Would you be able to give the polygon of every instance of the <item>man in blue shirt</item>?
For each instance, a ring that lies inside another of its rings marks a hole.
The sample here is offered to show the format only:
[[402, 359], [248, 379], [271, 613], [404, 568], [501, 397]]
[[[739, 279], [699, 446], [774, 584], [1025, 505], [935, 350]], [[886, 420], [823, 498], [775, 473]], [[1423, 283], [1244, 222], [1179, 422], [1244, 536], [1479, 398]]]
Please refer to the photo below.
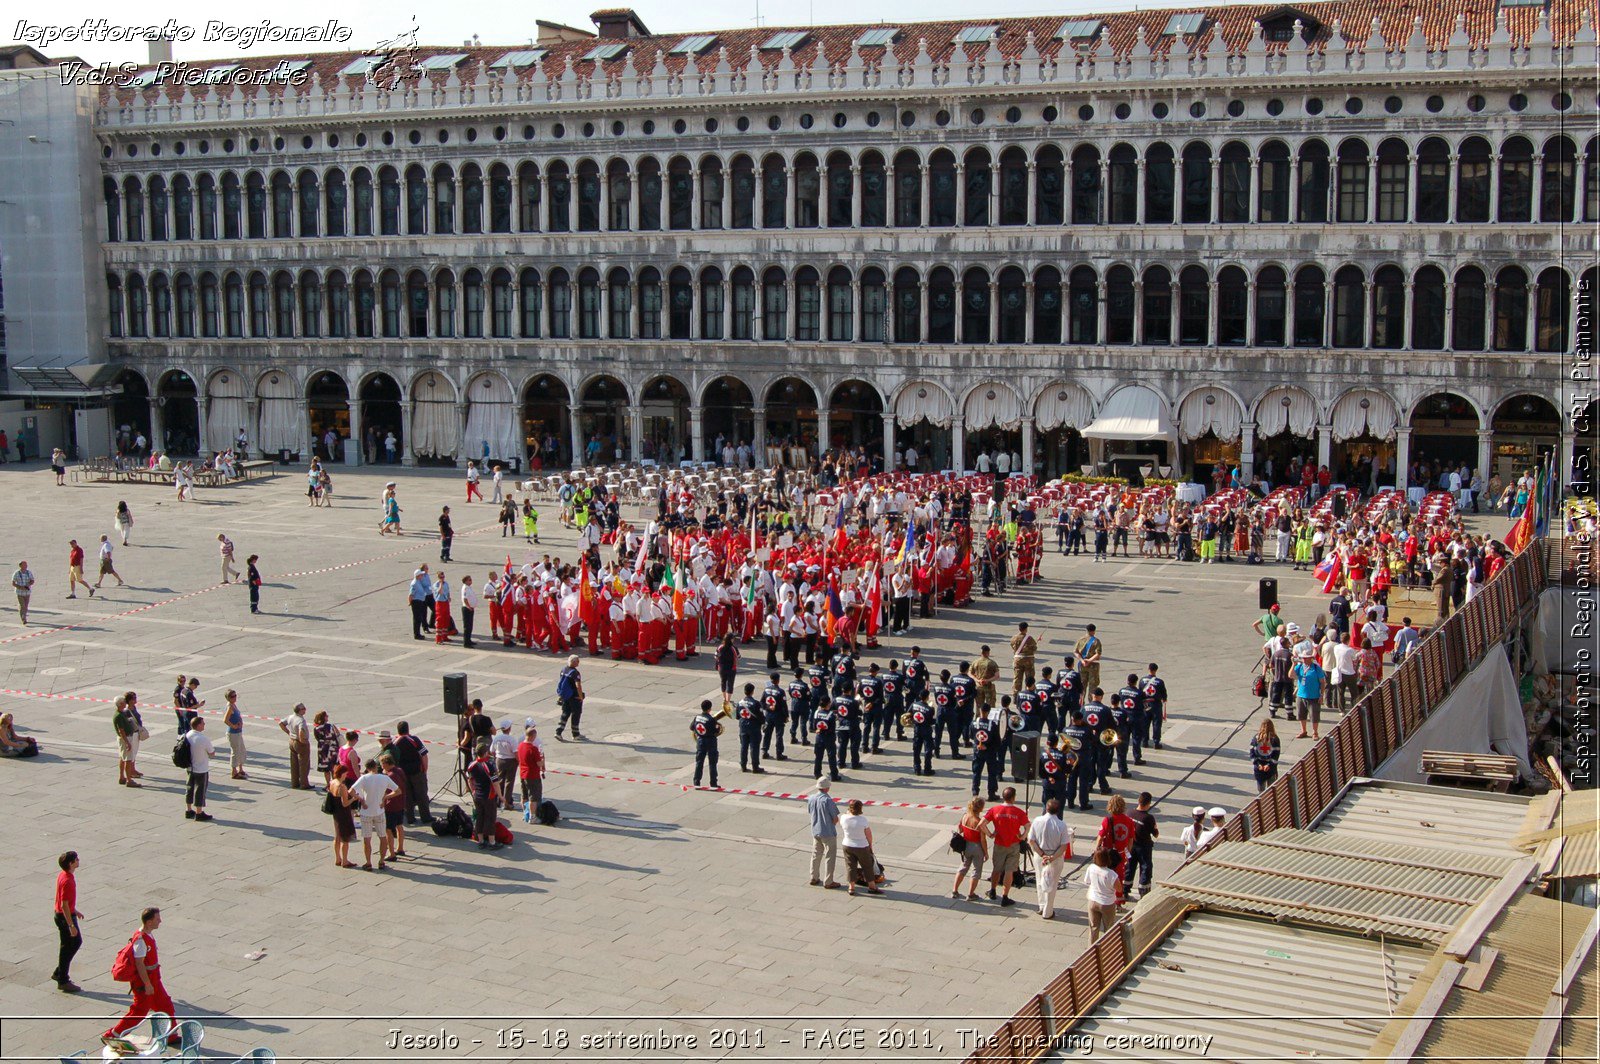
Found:
[[409, 598], [412, 616], [413, 635], [416, 640], [424, 639], [424, 633], [432, 630], [433, 626], [430, 611], [433, 595], [433, 584], [427, 565], [423, 564], [414, 573], [409, 590]]
[[1301, 727], [1298, 737], [1307, 737], [1306, 724], [1309, 717], [1312, 729], [1311, 736], [1316, 739], [1320, 725], [1321, 698], [1325, 674], [1315, 656], [1306, 656], [1292, 670], [1296, 691], [1296, 715]]
[[[829, 793], [831, 782], [828, 777], [819, 777], [816, 784], [818, 790], [806, 800], [814, 842], [811, 861], [810, 885], [821, 885], [828, 889], [838, 889], [839, 885], [835, 879], [837, 860], [838, 826], [840, 815], [837, 803], [832, 799]], [[821, 879], [822, 863], [825, 854], [827, 863], [827, 878], [825, 882]]]

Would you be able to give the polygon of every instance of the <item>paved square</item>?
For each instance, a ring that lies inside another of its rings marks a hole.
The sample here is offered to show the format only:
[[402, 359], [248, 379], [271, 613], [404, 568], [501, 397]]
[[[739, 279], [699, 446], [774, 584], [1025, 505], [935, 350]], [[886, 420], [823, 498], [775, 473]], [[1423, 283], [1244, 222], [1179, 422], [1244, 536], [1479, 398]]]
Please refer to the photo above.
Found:
[[[1013, 909], [951, 900], [948, 836], [967, 791], [966, 762], [937, 761], [935, 778], [909, 774], [909, 744], [896, 742], [835, 788], [835, 796], [932, 807], [867, 809], [892, 882], [886, 897], [851, 897], [806, 886], [809, 828], [800, 800], [691, 790], [690, 707], [717, 689], [708, 656], [653, 666], [585, 660], [587, 743], [553, 742], [555, 656], [488, 645], [474, 651], [411, 640], [405, 590], [415, 564], [438, 561], [432, 532], [380, 539], [376, 530], [384, 470], [337, 471], [332, 509], [308, 509], [298, 475], [201, 492], [197, 504], [179, 504], [161, 487], [54, 483], [47, 471], [0, 470], [0, 561], [27, 558], [38, 573], [29, 628], [8, 608], [0, 622], [0, 703], [45, 750], [38, 760], [0, 762], [12, 940], [0, 963], [0, 1055], [10, 1061], [90, 1050], [128, 998], [108, 968], [147, 904], [163, 907], [162, 972], [184, 1016], [204, 1018], [207, 1054], [230, 1058], [262, 1044], [286, 1060], [406, 1059], [908, 1059], [964, 1056], [963, 1027], [987, 1032], [1075, 956], [1085, 940], [1081, 886], [1064, 889], [1056, 922], [1039, 920], [1028, 888]], [[1257, 703], [1249, 694], [1257, 577], [1279, 576], [1286, 615], [1306, 622], [1322, 607], [1309, 578], [1280, 567], [1206, 567], [1137, 559], [1101, 563], [1046, 554], [1041, 583], [918, 623], [914, 638], [935, 670], [974, 655], [981, 640], [1003, 649], [1018, 620], [1029, 620], [1053, 666], [1092, 620], [1105, 641], [1104, 687], [1157, 660], [1173, 694], [1166, 746], [1123, 789], [1159, 798], [1158, 878], [1172, 866], [1187, 809], [1198, 802], [1236, 808], [1254, 792], [1245, 751]], [[372, 732], [406, 718], [424, 738], [452, 740], [455, 723], [441, 712], [440, 673], [462, 669], [493, 717], [536, 718], [551, 762], [546, 794], [563, 812], [554, 828], [512, 821], [516, 845], [491, 855], [427, 832], [406, 843], [412, 859], [383, 874], [336, 868], [319, 796], [289, 790], [284, 740], [271, 721], [302, 699], [344, 727]], [[171, 711], [147, 708], [143, 790], [116, 789], [110, 700], [125, 689], [165, 706], [177, 672], [199, 675], [214, 720], [229, 686], [240, 690], [252, 779], [233, 782], [213, 771], [212, 824], [184, 821]], [[431, 531], [440, 505], [451, 504], [458, 529], [451, 578], [524, 561], [530, 548], [499, 536], [492, 506], [462, 504], [459, 476], [408, 470], [397, 477], [408, 528]], [[57, 944], [49, 915], [58, 852], [78, 850], [85, 944], [73, 971], [85, 994], [61, 995], [49, 979]], [[92, 552], [122, 498], [136, 514], [131, 545], [115, 551], [127, 587], [66, 601], [67, 538]], [[741, 775], [732, 728], [721, 745], [723, 786], [803, 794], [811, 784], [809, 758], [769, 763], [767, 777]], [[262, 558], [263, 614], [251, 616], [242, 586], [218, 586], [217, 532]], [[544, 506], [544, 550], [572, 558], [575, 540]], [[1080, 868], [1099, 815], [1072, 814]], [[868, 661], [902, 656], [912, 639], [894, 639]], [[1310, 745], [1289, 739], [1286, 764]]]

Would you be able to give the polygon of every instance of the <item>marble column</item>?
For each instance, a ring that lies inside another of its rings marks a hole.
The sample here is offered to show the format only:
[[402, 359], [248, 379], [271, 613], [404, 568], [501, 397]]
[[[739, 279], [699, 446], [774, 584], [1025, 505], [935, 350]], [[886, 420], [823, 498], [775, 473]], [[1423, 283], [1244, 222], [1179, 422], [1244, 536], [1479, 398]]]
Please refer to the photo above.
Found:
[[583, 428], [581, 423], [582, 407], [581, 403], [572, 403], [569, 407], [569, 429], [572, 469], [581, 469], [585, 463], [585, 442]]
[[964, 474], [965, 470], [964, 464], [965, 460], [964, 455], [965, 430], [964, 417], [958, 414], [952, 420], [951, 428], [952, 436], [952, 466], [955, 472], [959, 476]]
[[1254, 472], [1255, 422], [1247, 421], [1241, 425], [1240, 448], [1240, 468], [1241, 476], [1247, 483]]
[[688, 409], [688, 415], [690, 420], [691, 440], [691, 459], [697, 463], [706, 461], [702, 418], [703, 408], [697, 405], [691, 405]]
[[1479, 428], [1477, 435], [1478, 443], [1477, 462], [1476, 469], [1486, 482], [1491, 474], [1491, 468], [1493, 459], [1492, 444], [1492, 429]]
[[891, 411], [883, 413], [883, 446], [884, 462], [883, 467], [886, 472], [892, 472], [896, 470], [895, 459], [895, 414]]
[[643, 407], [639, 403], [628, 406], [629, 428], [629, 452], [631, 460], [636, 463], [643, 460], [644, 418]]
[[1396, 466], [1395, 479], [1395, 485], [1398, 490], [1405, 491], [1409, 486], [1409, 479], [1408, 472], [1411, 431], [1409, 427], [1396, 427], [1395, 434], [1395, 462]]
[[1030, 477], [1034, 471], [1035, 426], [1034, 417], [1025, 416], [1021, 418], [1022, 473]]
[[1332, 424], [1328, 423], [1319, 423], [1316, 428], [1317, 450], [1317, 459], [1319, 467], [1326, 466], [1331, 468]]

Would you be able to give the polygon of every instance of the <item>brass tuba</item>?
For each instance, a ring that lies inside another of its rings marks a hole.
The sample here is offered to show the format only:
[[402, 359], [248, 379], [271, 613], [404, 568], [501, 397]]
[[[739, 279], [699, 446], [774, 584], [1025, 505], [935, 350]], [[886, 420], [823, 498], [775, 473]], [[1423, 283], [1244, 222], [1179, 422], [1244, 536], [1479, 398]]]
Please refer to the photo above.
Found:
[[912, 712], [908, 710], [902, 713], [899, 718], [899, 724], [901, 728], [913, 727]]
[[1074, 736], [1062, 734], [1057, 743], [1057, 750], [1076, 752], [1081, 749], [1083, 744], [1081, 740]]
[[1107, 747], [1113, 747], [1121, 744], [1121, 737], [1118, 731], [1113, 727], [1108, 726], [1102, 729], [1098, 734], [1098, 739], [1101, 745]]

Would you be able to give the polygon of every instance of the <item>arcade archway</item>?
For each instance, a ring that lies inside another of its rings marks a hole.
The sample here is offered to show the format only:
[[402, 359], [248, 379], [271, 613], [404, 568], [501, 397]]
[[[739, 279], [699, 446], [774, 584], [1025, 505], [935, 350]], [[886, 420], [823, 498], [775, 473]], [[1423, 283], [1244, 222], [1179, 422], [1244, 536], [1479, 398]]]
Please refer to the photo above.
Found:
[[180, 455], [194, 455], [198, 453], [199, 441], [198, 389], [195, 380], [182, 370], [173, 370], [165, 374], [158, 383], [157, 400], [162, 422], [161, 440], [152, 439], [151, 446], [165, 453]]
[[306, 387], [306, 401], [312, 438], [317, 456], [330, 463], [344, 461], [351, 434], [349, 391], [347, 384], [339, 374], [329, 371], [320, 371], [313, 374]]
[[805, 469], [817, 452], [817, 396], [811, 385], [799, 378], [787, 377], [774, 382], [766, 391], [768, 465], [783, 465], [792, 469]]
[[[405, 447], [402, 393], [397, 381], [387, 373], [373, 373], [361, 383], [358, 394], [363, 427], [363, 444], [368, 462], [372, 464], [401, 462]], [[396, 444], [392, 449], [387, 446], [391, 436]]]
[[570, 394], [565, 384], [556, 376], [545, 374], [530, 380], [523, 390], [522, 413], [522, 429], [524, 448], [531, 469], [562, 468], [572, 464]]

